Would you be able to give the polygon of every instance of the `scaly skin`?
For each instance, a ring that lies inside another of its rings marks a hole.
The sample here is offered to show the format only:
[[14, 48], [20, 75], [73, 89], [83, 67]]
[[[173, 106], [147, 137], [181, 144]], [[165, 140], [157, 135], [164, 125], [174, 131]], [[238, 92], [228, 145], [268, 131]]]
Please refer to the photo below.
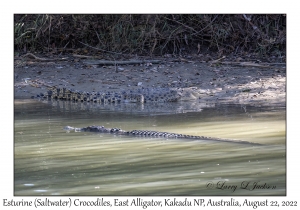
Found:
[[50, 99], [70, 100], [75, 101], [83, 101], [99, 103], [116, 103], [129, 102], [133, 103], [164, 102], [190, 101], [199, 99], [201, 94], [201, 90], [195, 87], [183, 88], [151, 88], [139, 89], [130, 91], [112, 92], [96, 92], [88, 93], [90, 92], [79, 91], [71, 89], [55, 87], [50, 87], [44, 97]]
[[95, 125], [81, 128], [77, 128], [69, 126], [64, 127], [64, 130], [70, 131], [73, 130], [76, 132], [90, 132], [109, 133], [119, 135], [135, 136], [140, 137], [156, 137], [178, 139], [189, 139], [204, 140], [208, 140], [226, 142], [239, 143], [255, 145], [261, 145], [261, 144], [238, 140], [223, 139], [219, 138], [215, 138], [203, 136], [197, 136], [181, 134], [153, 131], [143, 130], [139, 130], [125, 131], [119, 128], [106, 128], [103, 126], [93, 126]]

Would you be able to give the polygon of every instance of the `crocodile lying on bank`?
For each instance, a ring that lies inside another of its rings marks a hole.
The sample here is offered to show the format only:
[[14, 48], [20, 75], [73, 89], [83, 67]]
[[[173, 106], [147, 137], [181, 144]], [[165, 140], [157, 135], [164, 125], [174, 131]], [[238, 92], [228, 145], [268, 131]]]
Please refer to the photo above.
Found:
[[239, 143], [255, 145], [262, 145], [260, 144], [246, 141], [238, 140], [234, 140], [217, 138], [202, 136], [197, 136], [181, 134], [153, 131], [143, 130], [139, 130], [125, 131], [119, 128], [106, 128], [103, 126], [93, 126], [95, 125], [81, 128], [77, 128], [69, 126], [64, 127], [64, 130], [70, 131], [73, 130], [76, 132], [89, 132], [108, 133], [118, 135], [136, 136], [139, 137], [151, 137], [179, 139], [187, 139], [204, 140], [208, 140], [226, 142]]
[[99, 103], [81, 102], [62, 100], [43, 100], [42, 98], [41, 102], [45, 104], [49, 105], [55, 110], [59, 110], [62, 112], [79, 112], [84, 111], [87, 113], [92, 113], [92, 115], [98, 114], [102, 114], [107, 110], [111, 111], [115, 113], [129, 113], [132, 115], [139, 115], [154, 116], [158, 115], [179, 114], [191, 112], [201, 112], [204, 108], [208, 108], [215, 107], [215, 104], [211, 103], [203, 103], [196, 101], [183, 102], [173, 103], [149, 103], [145, 104], [137, 103]]
[[56, 99], [76, 101], [83, 101], [99, 103], [115, 103], [130, 102], [135, 103], [158, 102], [166, 102], [189, 101], [199, 99], [200, 95], [205, 93], [196, 87], [182, 88], [143, 88], [135, 90], [114, 92], [91, 92], [79, 91], [62, 87], [64, 88], [56, 87], [50, 87], [46, 93], [41, 95], [41, 97], [52, 99]]

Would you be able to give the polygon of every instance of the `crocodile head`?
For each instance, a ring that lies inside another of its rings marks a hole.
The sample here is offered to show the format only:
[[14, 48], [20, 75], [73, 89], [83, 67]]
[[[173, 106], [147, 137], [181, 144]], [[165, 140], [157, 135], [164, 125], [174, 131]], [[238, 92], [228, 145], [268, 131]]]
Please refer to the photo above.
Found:
[[178, 89], [178, 93], [179, 93], [181, 97], [180, 98], [181, 101], [188, 101], [200, 99], [198, 98], [206, 92], [196, 87], [190, 87], [188, 88], [180, 88]]

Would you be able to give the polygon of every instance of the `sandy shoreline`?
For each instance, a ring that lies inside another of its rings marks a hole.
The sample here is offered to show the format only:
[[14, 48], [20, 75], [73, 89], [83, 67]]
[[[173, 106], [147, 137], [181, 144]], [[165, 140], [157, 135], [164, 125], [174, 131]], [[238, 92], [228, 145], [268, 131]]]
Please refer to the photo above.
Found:
[[102, 66], [90, 64], [86, 61], [75, 62], [61, 61], [62, 62], [34, 63], [14, 68], [14, 98], [28, 98], [46, 92], [48, 86], [57, 85], [84, 91], [113, 91], [152, 87], [197, 87], [202, 89], [205, 94], [198, 100], [201, 102], [219, 102], [249, 104], [272, 104], [276, 103], [285, 104], [286, 100], [286, 70], [284, 66], [278, 66], [267, 68], [249, 67], [233, 66], [227, 65], [211, 66], [207, 63], [199, 61], [185, 62], [165, 62], [161, 64], [153, 64], [149, 63], [136, 65]]

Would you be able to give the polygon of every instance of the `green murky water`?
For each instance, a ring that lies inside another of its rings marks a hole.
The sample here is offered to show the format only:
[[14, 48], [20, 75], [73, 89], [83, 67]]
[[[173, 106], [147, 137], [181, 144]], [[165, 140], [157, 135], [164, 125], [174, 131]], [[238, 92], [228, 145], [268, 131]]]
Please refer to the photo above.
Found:
[[[285, 107], [280, 106], [270, 107], [255, 107], [236, 105], [227, 105], [205, 104], [192, 108], [184, 104], [179, 104], [162, 107], [158, 105], [146, 106], [129, 105], [125, 107], [108, 106], [96, 107], [89, 107], [80, 105], [60, 104], [52, 104], [31, 100], [19, 100], [15, 99], [14, 157], [14, 195], [194, 195], [286, 195], [286, 150]], [[66, 133], [62, 128], [67, 125], [78, 127], [84, 127], [90, 125], [103, 125], [107, 127], [119, 127], [124, 130], [143, 129], [243, 140], [264, 144], [263, 146], [257, 146], [224, 142], [183, 140], [175, 139], [131, 137], [106, 134], [75, 132]]]

